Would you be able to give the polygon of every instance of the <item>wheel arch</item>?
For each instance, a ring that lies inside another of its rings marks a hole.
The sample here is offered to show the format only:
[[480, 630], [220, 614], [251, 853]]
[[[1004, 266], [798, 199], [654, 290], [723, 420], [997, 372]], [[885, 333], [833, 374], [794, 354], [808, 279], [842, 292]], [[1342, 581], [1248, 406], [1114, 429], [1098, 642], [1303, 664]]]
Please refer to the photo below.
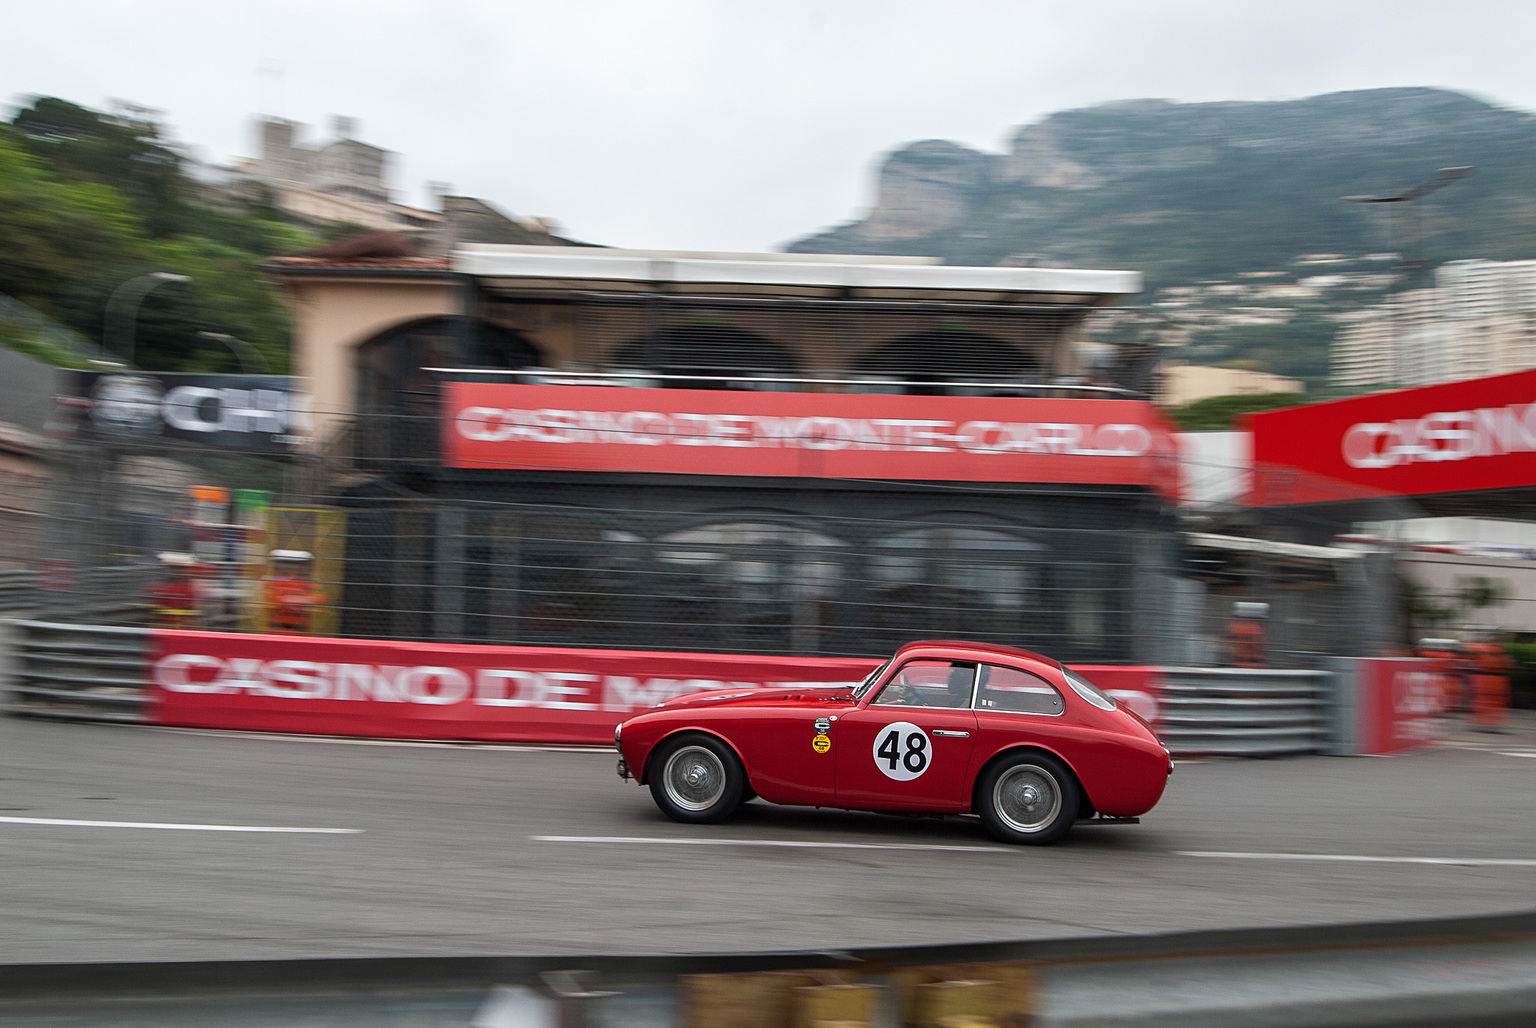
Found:
[[1049, 757], [1061, 764], [1071, 776], [1078, 791], [1081, 817], [1083, 812], [1091, 812], [1096, 809], [1094, 801], [1084, 784], [1081, 776], [1071, 761], [1059, 752], [1049, 747], [1033, 743], [1020, 743], [1007, 746], [992, 754], [976, 771], [969, 784], [970, 811], [974, 813], [978, 810], [977, 799], [977, 789], [990, 770], [1000, 763], [1012, 757], [1034, 753]]
[[711, 737], [725, 745], [735, 757], [742, 768], [746, 784], [750, 789], [750, 773], [739, 749], [732, 741], [720, 732], [696, 725], [690, 725], [673, 729], [659, 738], [648, 748], [644, 764], [636, 780], [637, 785], [645, 786], [649, 784], [650, 772], [655, 756], [668, 743], [682, 736], [694, 735]]

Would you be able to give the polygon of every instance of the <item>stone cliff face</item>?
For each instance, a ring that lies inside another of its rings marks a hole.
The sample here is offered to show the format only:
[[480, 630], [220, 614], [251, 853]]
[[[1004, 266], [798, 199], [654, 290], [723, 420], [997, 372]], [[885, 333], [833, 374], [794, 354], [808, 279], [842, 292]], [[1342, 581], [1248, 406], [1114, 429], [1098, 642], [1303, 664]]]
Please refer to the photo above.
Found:
[[880, 169], [876, 206], [862, 224], [859, 231], [871, 239], [892, 240], [920, 238], [961, 223], [990, 186], [992, 169], [996, 158], [948, 141], [930, 140], [911, 144], [891, 154]]
[[[1116, 262], [1140, 268], [1172, 256], [1190, 265], [1200, 260], [1180, 247], [1211, 244], [1224, 260], [1243, 253], [1244, 241], [1271, 240], [1277, 252], [1383, 249], [1367, 216], [1339, 205], [1340, 196], [1405, 187], [1450, 164], [1477, 164], [1479, 174], [1435, 202], [1488, 202], [1489, 232], [1500, 239], [1498, 252], [1536, 242], [1536, 118], [1446, 90], [1406, 88], [1345, 92], [1292, 101], [1183, 104], [1160, 100], [1127, 101], [1056, 113], [1015, 130], [1004, 154], [990, 154], [938, 139], [909, 144], [890, 153], [881, 166], [875, 203], [863, 219], [788, 244], [790, 252], [893, 253], [935, 255], [953, 263], [997, 264], [1026, 253], [1050, 263]], [[1502, 221], [1513, 211], [1526, 226], [1524, 238]], [[1505, 193], [1504, 210], [1494, 213], [1492, 195]]]

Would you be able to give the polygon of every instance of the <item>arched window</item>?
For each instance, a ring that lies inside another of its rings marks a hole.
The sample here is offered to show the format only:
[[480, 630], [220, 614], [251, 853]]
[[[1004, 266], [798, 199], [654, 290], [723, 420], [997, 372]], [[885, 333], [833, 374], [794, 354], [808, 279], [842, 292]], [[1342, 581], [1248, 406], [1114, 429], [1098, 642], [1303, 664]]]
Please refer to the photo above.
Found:
[[892, 534], [877, 541], [868, 558], [868, 598], [870, 627], [894, 645], [917, 638], [959, 636], [1014, 643], [1029, 630], [1029, 617], [1041, 585], [1041, 564], [1050, 556], [1047, 547], [1016, 534], [998, 529], [961, 525], [936, 525]]
[[[854, 374], [869, 381], [870, 391], [942, 395], [1028, 395], [1028, 391], [1009, 389], [1010, 384], [1039, 385], [1047, 371], [1036, 354], [980, 333], [958, 327], [925, 331], [893, 340], [859, 357], [854, 364]], [[884, 382], [909, 382], [915, 385], [883, 385]], [[984, 383], [980, 385], [953, 385], [949, 383]]]
[[653, 550], [657, 575], [655, 609], [665, 623], [657, 626], [686, 647], [715, 650], [817, 653], [825, 649], [826, 636], [836, 623], [836, 601], [842, 587], [841, 541], [810, 529], [774, 522], [726, 521], [670, 533], [658, 539]]
[[[663, 380], [661, 384], [674, 388], [755, 389], [749, 379], [756, 377], [794, 377], [798, 372], [798, 363], [789, 349], [758, 334], [705, 319], [691, 323], [671, 326], [630, 341], [617, 349], [608, 362], [616, 370], [642, 370], [664, 375], [685, 376], [680, 379]], [[772, 391], [793, 390], [793, 384], [766, 382], [760, 388]]]

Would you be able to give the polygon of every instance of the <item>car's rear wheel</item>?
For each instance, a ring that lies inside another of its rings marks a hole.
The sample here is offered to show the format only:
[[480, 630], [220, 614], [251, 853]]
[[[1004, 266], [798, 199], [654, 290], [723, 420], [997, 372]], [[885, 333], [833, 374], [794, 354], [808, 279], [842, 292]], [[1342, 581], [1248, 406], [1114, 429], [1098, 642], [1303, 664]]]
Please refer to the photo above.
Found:
[[1076, 819], [1080, 798], [1075, 778], [1058, 760], [1040, 753], [1023, 753], [1000, 760], [984, 774], [977, 787], [977, 811], [991, 834], [1003, 842], [1043, 845], [1057, 841], [1068, 831]]
[[686, 823], [714, 823], [728, 818], [742, 802], [746, 787], [746, 775], [736, 754], [723, 742], [712, 736], [697, 734], [683, 736], [663, 742], [652, 758], [649, 786], [657, 806], [671, 819]]

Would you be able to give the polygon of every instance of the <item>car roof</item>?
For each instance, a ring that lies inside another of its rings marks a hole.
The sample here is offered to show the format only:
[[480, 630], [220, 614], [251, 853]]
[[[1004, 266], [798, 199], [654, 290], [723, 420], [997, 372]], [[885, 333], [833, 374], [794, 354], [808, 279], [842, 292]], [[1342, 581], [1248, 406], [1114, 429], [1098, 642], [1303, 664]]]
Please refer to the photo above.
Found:
[[904, 645], [897, 650], [893, 659], [910, 656], [916, 653], [923, 653], [953, 657], [961, 653], [966, 654], [960, 659], [983, 659], [987, 656], [1001, 656], [1026, 659], [1056, 667], [1062, 667], [1059, 661], [1036, 652], [1001, 644], [958, 640], [919, 640]]

